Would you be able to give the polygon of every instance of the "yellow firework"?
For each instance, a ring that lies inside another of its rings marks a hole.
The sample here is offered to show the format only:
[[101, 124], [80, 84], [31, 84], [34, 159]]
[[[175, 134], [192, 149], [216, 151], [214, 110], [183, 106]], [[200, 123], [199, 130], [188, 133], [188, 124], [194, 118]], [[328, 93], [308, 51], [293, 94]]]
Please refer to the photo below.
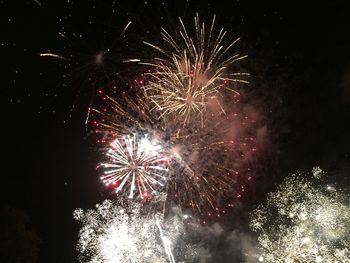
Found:
[[203, 114], [206, 110], [207, 102], [218, 97], [221, 91], [226, 89], [237, 93], [230, 85], [234, 82], [241, 82], [245, 83], [248, 82], [240, 77], [244, 76], [249, 74], [245, 73], [229, 72], [229, 67], [234, 63], [246, 57], [239, 54], [229, 55], [231, 48], [237, 43], [238, 39], [225, 46], [225, 39], [226, 31], [222, 28], [218, 33], [214, 33], [215, 17], [214, 15], [210, 28], [206, 28], [204, 23], [200, 21], [198, 15], [194, 17], [195, 34], [188, 30], [181, 19], [178, 37], [173, 36], [163, 28], [161, 34], [164, 44], [164, 48], [147, 42], [144, 43], [156, 50], [161, 55], [154, 59], [151, 63], [142, 63], [150, 66], [154, 69], [148, 74], [148, 83], [144, 88], [145, 93], [147, 98], [155, 104], [155, 108], [162, 112], [161, 117], [165, 115], [169, 115], [182, 121], [184, 125], [188, 124], [192, 117], [199, 117], [203, 120]]

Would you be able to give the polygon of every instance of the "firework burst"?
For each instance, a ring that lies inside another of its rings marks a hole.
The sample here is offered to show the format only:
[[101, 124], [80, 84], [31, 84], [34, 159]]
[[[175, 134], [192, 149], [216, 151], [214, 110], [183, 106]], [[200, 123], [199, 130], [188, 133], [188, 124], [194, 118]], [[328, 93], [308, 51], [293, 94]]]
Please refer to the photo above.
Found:
[[111, 144], [111, 146], [107, 153], [110, 162], [102, 163], [101, 166], [105, 168], [104, 174], [101, 178], [107, 186], [112, 185], [116, 188], [116, 193], [123, 192], [124, 188], [130, 186], [128, 197], [133, 199], [136, 191], [138, 191], [140, 199], [146, 198], [151, 194], [156, 194], [156, 189], [163, 187], [167, 177], [166, 173], [168, 172], [167, 165], [168, 159], [169, 158], [163, 155], [162, 146], [153, 141], [146, 135], [143, 136], [139, 134], [135, 133], [131, 135], [123, 136], [120, 138], [116, 138]]
[[[188, 209], [209, 216], [219, 216], [225, 212], [225, 206], [232, 206], [233, 199], [240, 198], [245, 190], [243, 185], [251, 180], [250, 163], [257, 149], [253, 126], [254, 121], [246, 117], [242, 117], [235, 112], [224, 114], [219, 110], [207, 109], [203, 123], [195, 122], [186, 127], [182, 127], [178, 121], [165, 118], [158, 119], [156, 114], [147, 103], [147, 99], [137, 96], [134, 100], [125, 95], [123, 99], [118, 101], [107, 95], [101, 93], [104, 106], [93, 110], [92, 124], [96, 132], [102, 135], [98, 140], [107, 151], [108, 159], [102, 166], [104, 173], [102, 178], [105, 183], [115, 188], [117, 192], [128, 195], [131, 199], [135, 195], [130, 195], [133, 180], [132, 171], [134, 159], [139, 159], [138, 154], [130, 156], [128, 148], [132, 148], [131, 153], [139, 148], [149, 151], [152, 156], [151, 160], [156, 162], [149, 164], [145, 162], [135, 178], [140, 178], [140, 186], [133, 189], [139, 189], [140, 197], [161, 192], [165, 193], [165, 200], [164, 209], [179, 206], [185, 214]], [[146, 170], [153, 179], [147, 178], [146, 184], [142, 175]], [[139, 144], [143, 138], [142, 144], [146, 141], [150, 149]], [[237, 97], [233, 104], [239, 104]], [[144, 188], [141, 182], [143, 182], [148, 190]], [[150, 165], [149, 170], [144, 165]]]
[[[268, 200], [267, 205], [259, 207], [253, 214], [251, 224], [252, 229], [259, 233], [258, 241], [261, 254], [256, 257], [262, 262], [350, 262], [350, 234], [349, 230], [350, 218], [350, 207], [348, 204], [348, 196], [342, 193], [331, 186], [319, 187], [319, 182], [316, 184], [309, 180], [304, 179], [301, 175], [293, 175], [283, 182], [276, 192], [270, 194]], [[316, 178], [323, 174], [319, 169], [314, 169], [313, 173]]]
[[[138, 189], [139, 195], [142, 199], [152, 193], [161, 192], [165, 193], [164, 211], [177, 205], [185, 213], [189, 210], [196, 211], [207, 216], [221, 216], [227, 206], [231, 207], [236, 198], [240, 198], [245, 190], [245, 185], [252, 179], [251, 162], [258, 147], [256, 139], [256, 120], [245, 115], [239, 102], [239, 98], [232, 83], [246, 81], [238, 77], [248, 74], [244, 73], [234, 73], [229, 69], [232, 64], [245, 57], [238, 54], [230, 56], [230, 50], [239, 39], [225, 46], [225, 32], [222, 28], [216, 35], [215, 28], [215, 16], [208, 30], [196, 15], [194, 22], [194, 32], [186, 28], [182, 20], [178, 38], [162, 29], [163, 48], [152, 44], [146, 43], [162, 55], [153, 59], [151, 63], [142, 63], [151, 66], [151, 70], [136, 78], [134, 84], [124, 92], [118, 89], [118, 98], [99, 92], [102, 98], [101, 106], [91, 110], [91, 121], [94, 131], [102, 136], [98, 140], [107, 151], [108, 160], [101, 165], [104, 170], [102, 179], [106, 184], [115, 188], [118, 193], [126, 194], [131, 198], [135, 198], [134, 189]], [[134, 152], [138, 152], [140, 138], [146, 135], [148, 142], [155, 142], [160, 147], [149, 160], [156, 163], [146, 163]]]
[[232, 73], [227, 71], [228, 67], [247, 56], [236, 54], [232, 56], [228, 55], [228, 51], [232, 48], [239, 39], [237, 39], [230, 44], [225, 45], [225, 39], [226, 31], [222, 28], [217, 35], [214, 31], [215, 15], [210, 26], [207, 30], [204, 23], [201, 23], [197, 14], [194, 20], [195, 30], [194, 34], [186, 28], [181, 18], [180, 23], [179, 37], [177, 38], [163, 29], [161, 33], [164, 44], [164, 48], [147, 42], [144, 42], [162, 55], [155, 58], [149, 63], [143, 63], [151, 66], [152, 71], [148, 73], [148, 83], [144, 88], [146, 97], [154, 103], [156, 109], [162, 112], [161, 117], [167, 115], [180, 120], [186, 125], [192, 122], [192, 117], [199, 116], [203, 120], [203, 115], [207, 108], [207, 104], [209, 100], [218, 98], [223, 94], [219, 93], [224, 89], [237, 92], [228, 85], [233, 82], [241, 82], [246, 83], [247, 81], [239, 77], [249, 74], [245, 73]]
[[[119, 204], [106, 200], [94, 210], [83, 211], [81, 208], [74, 211], [74, 217], [82, 226], [80, 230], [77, 248], [80, 262], [122, 263], [127, 262], [153, 262], [158, 263], [175, 262], [173, 251], [176, 242], [183, 230], [183, 226], [181, 222], [175, 218], [169, 219], [164, 226], [162, 215], [156, 213], [147, 216], [142, 211], [141, 207], [136, 204], [127, 206]], [[194, 252], [189, 251], [189, 256]], [[184, 250], [182, 255], [186, 254]]]

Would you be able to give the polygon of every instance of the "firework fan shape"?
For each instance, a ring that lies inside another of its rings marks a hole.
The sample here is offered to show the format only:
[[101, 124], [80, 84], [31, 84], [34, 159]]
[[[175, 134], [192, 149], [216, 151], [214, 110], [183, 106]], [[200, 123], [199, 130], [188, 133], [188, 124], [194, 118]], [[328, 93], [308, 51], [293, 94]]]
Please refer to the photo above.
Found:
[[[260, 253], [257, 257], [260, 262], [282, 262], [286, 263], [299, 262], [350, 262], [350, 233], [349, 229], [350, 221], [350, 214], [349, 197], [340, 191], [331, 186], [320, 187], [320, 181], [314, 182], [303, 178], [302, 175], [293, 175], [285, 180], [279, 187], [277, 191], [269, 195], [268, 201], [266, 206], [262, 206], [255, 210], [252, 216], [251, 228], [259, 234], [258, 238]], [[322, 176], [322, 172], [319, 168], [315, 168], [312, 173], [316, 177]]]
[[144, 64], [151, 66], [151, 72], [147, 73], [148, 83], [144, 86], [145, 96], [155, 104], [154, 108], [162, 112], [160, 117], [168, 115], [182, 121], [184, 126], [188, 124], [192, 121], [192, 116], [197, 117], [204, 118], [203, 114], [206, 110], [208, 101], [221, 95], [220, 92], [224, 89], [235, 91], [228, 85], [233, 82], [240, 82], [247, 83], [247, 81], [240, 78], [248, 73], [232, 73], [227, 71], [227, 68], [237, 61], [247, 57], [238, 55], [228, 56], [228, 52], [232, 48], [239, 39], [237, 39], [230, 44], [225, 45], [225, 39], [226, 31], [222, 28], [218, 33], [214, 33], [215, 17], [214, 15], [210, 28], [206, 28], [204, 23], [199, 21], [198, 13], [194, 20], [194, 32], [186, 28], [182, 20], [180, 18], [180, 29], [178, 33], [178, 37], [173, 36], [163, 28], [161, 34], [164, 43], [164, 47], [146, 42], [145, 43], [161, 55]]
[[125, 135], [120, 138], [117, 138], [111, 143], [110, 148], [107, 152], [107, 156], [110, 162], [102, 163], [101, 166], [105, 168], [104, 174], [101, 178], [108, 187], [111, 184], [116, 187], [116, 192], [119, 193], [126, 187], [130, 186], [128, 197], [133, 199], [136, 191], [141, 199], [146, 198], [151, 194], [155, 194], [157, 188], [164, 186], [168, 170], [167, 165], [168, 157], [162, 155], [162, 146], [153, 141], [146, 135], [142, 135], [138, 133], [135, 133], [131, 135]]

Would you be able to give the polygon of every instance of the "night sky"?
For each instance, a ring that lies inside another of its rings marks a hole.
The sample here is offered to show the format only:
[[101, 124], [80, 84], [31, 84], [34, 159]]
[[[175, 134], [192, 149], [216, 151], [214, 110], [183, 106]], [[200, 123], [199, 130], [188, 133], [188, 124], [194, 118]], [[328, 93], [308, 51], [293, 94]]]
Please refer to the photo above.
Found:
[[[318, 166], [334, 175], [334, 180], [349, 185], [349, 181], [343, 179], [350, 171], [350, 5], [345, 1], [190, 1], [181, 0], [177, 1], [77, 1], [73, 0], [41, 1], [1, 1], [0, 2], [0, 19], [1, 31], [0, 46], [2, 70], [1, 99], [2, 125], [1, 132], [2, 144], [1, 203], [11, 208], [23, 211], [28, 215], [28, 227], [33, 229], [41, 239], [38, 262], [78, 262], [75, 248], [79, 228], [72, 215], [75, 208], [90, 208], [110, 196], [101, 184], [95, 168], [100, 156], [85, 126], [86, 111], [96, 90], [110, 85], [116, 79], [127, 79], [135, 68], [120, 63], [121, 58], [147, 56], [142, 40], [158, 41], [161, 26], [175, 28], [179, 16], [190, 22], [196, 12], [208, 22], [215, 13], [219, 24], [226, 29], [231, 40], [240, 36], [239, 50], [249, 56], [243, 64], [244, 69], [251, 73], [250, 83], [246, 88], [249, 99], [262, 113], [270, 135], [269, 148], [265, 156], [258, 159], [256, 180], [246, 194], [240, 210], [232, 210], [231, 214], [220, 220], [231, 230], [237, 227], [245, 229], [246, 214], [264, 199], [288, 173]], [[47, 51], [72, 58], [70, 62], [38, 55]], [[103, 68], [96, 63], [96, 55], [108, 49]], [[129, 20], [132, 24], [125, 37], [119, 35]], [[221, 258], [219, 262], [241, 262], [238, 255], [237, 260]], [[70, 39], [60, 37], [58, 31], [65, 31]]]

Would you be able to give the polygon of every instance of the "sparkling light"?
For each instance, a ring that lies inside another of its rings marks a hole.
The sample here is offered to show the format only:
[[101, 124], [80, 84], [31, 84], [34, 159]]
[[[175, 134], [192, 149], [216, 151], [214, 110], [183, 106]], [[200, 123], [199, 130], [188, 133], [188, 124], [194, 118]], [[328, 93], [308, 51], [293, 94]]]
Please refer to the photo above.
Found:
[[[245, 57], [238, 54], [230, 55], [231, 49], [238, 40], [226, 45], [225, 30], [215, 31], [215, 16], [208, 28], [199, 20], [198, 15], [194, 19], [194, 28], [186, 27], [180, 18], [180, 30], [173, 35], [162, 29], [162, 42], [157, 45], [145, 43], [159, 53], [147, 62], [139, 62], [149, 66], [146, 71], [133, 80], [131, 85], [115, 88], [114, 93], [122, 96], [107, 95], [99, 91], [102, 101], [101, 105], [88, 110], [88, 125], [91, 124], [95, 132], [102, 135], [97, 141], [104, 147], [110, 147], [110, 142], [114, 141], [108, 155], [110, 159], [102, 164], [104, 171], [103, 179], [104, 183], [115, 188], [118, 193], [127, 194], [130, 198], [139, 197], [144, 198], [164, 190], [165, 196], [164, 212], [175, 206], [180, 207], [184, 214], [195, 211], [207, 217], [220, 217], [226, 209], [233, 206], [234, 200], [242, 198], [246, 185], [252, 182], [253, 174], [250, 168], [259, 149], [256, 114], [247, 114], [255, 111], [252, 107], [247, 111], [237, 94], [237, 82], [248, 82], [242, 77], [249, 74], [232, 71], [232, 67], [235, 62]], [[145, 177], [143, 164], [139, 166], [139, 155], [129, 154], [128, 145], [138, 148], [138, 137], [133, 143], [130, 134], [136, 133], [149, 134], [150, 139], [156, 139], [161, 147], [160, 152], [156, 152], [152, 157], [157, 160], [157, 165], [147, 164], [152, 170]], [[154, 166], [162, 170], [154, 171]], [[130, 61], [138, 61], [131, 57]], [[139, 194], [134, 194], [136, 188]]]
[[122, 263], [129, 262], [133, 263], [144, 262], [164, 263], [169, 262], [176, 262], [172, 251], [173, 247], [183, 230], [183, 225], [177, 219], [167, 220], [166, 230], [161, 227], [162, 215], [158, 213], [151, 215], [144, 214], [138, 205], [124, 207], [106, 200], [94, 210], [83, 211], [81, 208], [74, 211], [74, 218], [80, 222], [81, 226], [77, 248], [80, 262], [109, 263]]
[[[261, 254], [257, 256], [259, 261], [264, 262], [290, 263], [295, 262], [350, 262], [350, 214], [349, 197], [334, 188], [325, 187], [321, 187], [319, 181], [315, 182], [303, 178], [301, 174], [290, 176], [281, 184], [276, 192], [270, 194], [266, 206], [261, 206], [255, 210], [252, 216], [251, 228], [259, 234], [258, 240]], [[313, 174], [316, 180], [321, 179], [322, 172], [319, 168], [313, 170]]]

